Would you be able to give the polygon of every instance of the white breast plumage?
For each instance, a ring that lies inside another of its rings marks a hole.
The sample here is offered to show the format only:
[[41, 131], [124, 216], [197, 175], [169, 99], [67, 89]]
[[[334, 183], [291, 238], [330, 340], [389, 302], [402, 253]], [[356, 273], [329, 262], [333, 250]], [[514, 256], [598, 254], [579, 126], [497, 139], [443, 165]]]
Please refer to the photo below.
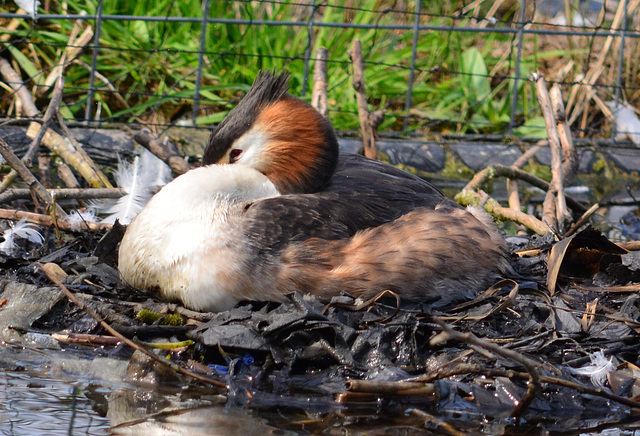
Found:
[[187, 172], [164, 187], [131, 223], [121, 243], [119, 255], [119, 269], [130, 285], [144, 289], [158, 289], [164, 298], [173, 299], [179, 298], [189, 307], [222, 310], [235, 306], [241, 296], [233, 290], [238, 284], [237, 275], [246, 275], [246, 271], [240, 271], [246, 263], [243, 250], [237, 249], [246, 242], [239, 240], [242, 232], [234, 228], [234, 217], [241, 213], [246, 202], [279, 195], [275, 187], [263, 174], [249, 167], [228, 165], [222, 166], [212, 165]]

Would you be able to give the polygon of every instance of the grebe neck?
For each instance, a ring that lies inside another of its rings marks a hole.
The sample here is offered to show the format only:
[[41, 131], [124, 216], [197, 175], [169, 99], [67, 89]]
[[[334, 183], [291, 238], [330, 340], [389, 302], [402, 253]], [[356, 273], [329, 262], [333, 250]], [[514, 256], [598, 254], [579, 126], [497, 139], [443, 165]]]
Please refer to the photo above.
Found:
[[[193, 210], [213, 210], [229, 205], [278, 196], [279, 192], [271, 181], [262, 173], [252, 168], [240, 165], [211, 165], [191, 170], [175, 179], [164, 187], [152, 200], [152, 202], [164, 202], [168, 208], [174, 209], [179, 206]], [[190, 213], [186, 209], [184, 213]]]

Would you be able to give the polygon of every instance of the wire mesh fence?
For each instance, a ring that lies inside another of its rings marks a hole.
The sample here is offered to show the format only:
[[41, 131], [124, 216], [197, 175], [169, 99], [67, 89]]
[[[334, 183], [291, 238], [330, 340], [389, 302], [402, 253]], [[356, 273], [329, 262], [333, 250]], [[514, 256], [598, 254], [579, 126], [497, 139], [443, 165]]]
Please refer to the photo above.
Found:
[[614, 114], [624, 109], [632, 116], [640, 98], [640, 14], [635, 13], [640, 0], [523, 0], [438, 2], [393, 0], [331, 1], [310, 0], [278, 1], [161, 0], [152, 2], [96, 1], [46, 1], [36, 11], [35, 19], [11, 1], [0, 5], [0, 54], [18, 75], [2, 74], [1, 115], [10, 120], [28, 115], [16, 95], [24, 87], [33, 95], [38, 106], [44, 108], [60, 72], [66, 81], [61, 110], [67, 122], [98, 126], [107, 123], [133, 123], [161, 128], [177, 125], [201, 127], [219, 122], [242, 94], [260, 68], [287, 69], [293, 74], [291, 93], [309, 98], [315, 55], [319, 47], [328, 47], [329, 116], [339, 130], [357, 129], [358, 117], [351, 81], [352, 70], [348, 50], [355, 39], [362, 40], [369, 105], [374, 109], [385, 109], [386, 116], [380, 130], [425, 133], [542, 136], [546, 135], [530, 74], [539, 70], [550, 84], [561, 84], [572, 129], [577, 136], [606, 138], [640, 134], [633, 123], [613, 123]]

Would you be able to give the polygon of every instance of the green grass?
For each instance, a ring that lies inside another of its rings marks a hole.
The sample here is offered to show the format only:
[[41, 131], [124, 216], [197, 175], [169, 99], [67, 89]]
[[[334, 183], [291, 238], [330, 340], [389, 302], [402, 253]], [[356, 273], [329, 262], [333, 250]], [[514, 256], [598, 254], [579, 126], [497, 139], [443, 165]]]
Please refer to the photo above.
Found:
[[[518, 117], [524, 124], [522, 131], [532, 135], [538, 131], [539, 113], [531, 83], [520, 80], [516, 91], [511, 81], [487, 77], [488, 73], [496, 68], [505, 52], [512, 49], [513, 36], [490, 33], [426, 32], [420, 34], [411, 112], [416, 119], [411, 125], [412, 130], [421, 130], [433, 124], [431, 120], [445, 120], [430, 128], [442, 132], [502, 132], [509, 123], [513, 92], [518, 92]], [[105, 20], [102, 25], [98, 69], [124, 98], [126, 105], [112, 94], [100, 80], [95, 81], [101, 90], [94, 97], [101, 105], [103, 119], [163, 124], [190, 114], [195, 86], [201, 24]], [[198, 125], [219, 122], [247, 88], [260, 69], [288, 69], [292, 74], [291, 93], [302, 94], [304, 58], [308, 42], [307, 27], [264, 26], [257, 23], [253, 25], [208, 24], [206, 34], [206, 51]], [[311, 44], [314, 53], [322, 45], [330, 51], [329, 76], [330, 118], [338, 130], [357, 129], [359, 125], [347, 51], [355, 39], [361, 39], [366, 63], [366, 84], [371, 108], [387, 107], [387, 115], [380, 130], [396, 130], [402, 128], [411, 54], [412, 31], [373, 29], [342, 29], [315, 27]], [[43, 13], [35, 27], [24, 20], [11, 38], [14, 43], [10, 51], [23, 76], [41, 84], [58, 59], [75, 23], [63, 20], [48, 20]], [[310, 8], [291, 2], [248, 2], [211, 0], [209, 17], [252, 19], [257, 22], [264, 20], [308, 20]], [[316, 11], [315, 21], [390, 24], [413, 24], [413, 14], [378, 13], [399, 4], [390, 0], [348, 1], [328, 3], [354, 6], [358, 9], [325, 7]], [[137, 1], [112, 0], [104, 2], [103, 14], [200, 17], [201, 0], [171, 0]], [[66, 67], [65, 111], [77, 120], [84, 119], [89, 85], [89, 70], [74, 62]], [[450, 15], [460, 8], [463, 2], [423, 2], [423, 24], [452, 25]], [[570, 50], [541, 51], [535, 39], [533, 53], [524, 55], [521, 68], [524, 75], [536, 70], [541, 60], [561, 63]], [[67, 0], [67, 13], [95, 13], [98, 1]], [[513, 74], [508, 61], [494, 71], [496, 76]], [[79, 58], [90, 66], [92, 50], [87, 50]], [[49, 2], [51, 13], [62, 13], [60, 3]], [[0, 11], [15, 11], [15, 4], [0, 4]], [[415, 2], [406, 0], [406, 11], [414, 11]], [[501, 12], [507, 21], [516, 7]], [[0, 99], [3, 109], [9, 108], [11, 99]], [[471, 24], [468, 19], [461, 19], [455, 25]], [[571, 56], [580, 56], [582, 50], [574, 49]]]

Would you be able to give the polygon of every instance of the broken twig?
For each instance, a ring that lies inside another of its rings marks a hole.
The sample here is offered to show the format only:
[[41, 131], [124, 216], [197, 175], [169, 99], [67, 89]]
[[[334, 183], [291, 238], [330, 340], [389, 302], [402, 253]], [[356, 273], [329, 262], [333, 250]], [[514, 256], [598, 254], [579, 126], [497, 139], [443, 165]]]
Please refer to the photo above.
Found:
[[54, 223], [52, 216], [16, 210], [0, 209], [0, 219], [4, 219], [16, 221], [23, 219], [27, 222], [44, 226], [52, 227], [55, 225], [58, 229], [75, 232], [84, 232], [88, 230], [101, 232], [109, 230], [112, 226], [112, 224], [84, 221], [73, 225], [63, 218]]
[[[62, 76], [60, 76], [54, 88], [54, 91], [49, 105], [41, 122], [41, 126], [38, 126], [37, 122], [32, 122], [38, 130], [38, 134], [32, 139], [32, 142], [22, 159], [27, 167], [31, 167], [33, 157], [39, 148], [41, 142], [44, 135], [48, 130], [55, 114], [58, 111], [59, 105], [62, 99], [62, 94], [64, 86], [64, 80]], [[15, 169], [12, 168], [0, 185], [0, 192], [2, 192], [10, 186], [18, 175]]]
[[579, 163], [578, 156], [567, 120], [560, 87], [556, 84], [552, 88], [550, 92], [550, 97], [557, 124], [557, 130], [562, 148], [563, 160], [562, 159], [563, 181], [565, 185], [571, 181], [577, 172]]
[[354, 379], [346, 381], [346, 386], [348, 391], [352, 392], [373, 393], [381, 395], [396, 395], [400, 396], [409, 395], [436, 395], [436, 389], [434, 385], [421, 382], [400, 381], [394, 382], [363, 380]]
[[[532, 185], [545, 191], [549, 189], [550, 184], [534, 175], [518, 169], [508, 166], [495, 164], [479, 171], [465, 187], [459, 195], [467, 191], [473, 191], [478, 190], [482, 186], [491, 180], [497, 177], [504, 177], [522, 180]], [[577, 201], [567, 195], [566, 199], [567, 205], [575, 212], [580, 213], [584, 213], [587, 209]]]
[[[43, 137], [43, 144], [59, 156], [72, 167], [77, 170], [80, 175], [92, 186], [96, 188], [108, 187], [112, 187], [103, 174], [96, 172], [92, 166], [80, 152], [74, 147], [69, 139], [63, 137], [55, 132], [48, 130]], [[37, 124], [32, 124], [27, 131], [27, 136], [31, 138], [35, 138], [41, 128]]]
[[[508, 178], [507, 183], [508, 199], [509, 207], [517, 211], [521, 211], [521, 208], [519, 196], [518, 181], [515, 179]], [[541, 149], [540, 145], [537, 145], [531, 148], [530, 148], [517, 159], [512, 165], [512, 167], [521, 170], [532, 157]]]
[[40, 183], [25, 165], [13, 152], [2, 138], [0, 138], [0, 153], [9, 164], [27, 184], [32, 193], [49, 209], [55, 206], [57, 216], [63, 217], [68, 216], [61, 207], [54, 202], [54, 200], [50, 194]]
[[203, 382], [221, 388], [226, 389], [226, 384], [220, 381], [205, 376], [186, 369], [169, 360], [160, 358], [155, 354], [133, 341], [127, 338], [118, 332], [102, 319], [102, 317], [90, 307], [85, 304], [80, 300], [63, 284], [55, 273], [55, 269], [60, 267], [55, 264], [48, 264], [44, 265], [38, 262], [37, 264], [40, 270], [57, 286], [61, 289], [64, 293], [73, 303], [99, 323], [107, 332], [121, 341], [133, 349], [142, 353], [154, 361], [169, 367], [179, 373]]
[[[104, 198], [120, 198], [128, 193], [122, 188], [62, 188], [60, 189], [48, 189], [48, 191], [51, 195], [55, 193], [58, 199], [75, 199], [80, 200]], [[28, 189], [12, 188], [0, 194], [0, 204], [19, 199], [30, 199], [30, 192]]]
[[173, 172], [179, 175], [184, 173], [192, 168], [178, 152], [175, 146], [168, 141], [161, 141], [154, 133], [147, 129], [142, 129], [134, 135], [135, 141], [146, 148], [163, 161], [170, 166]]
[[433, 337], [429, 342], [432, 344], [450, 340], [461, 342], [484, 349], [503, 357], [511, 359], [523, 365], [527, 371], [530, 383], [528, 384], [526, 393], [511, 413], [511, 416], [516, 417], [520, 416], [529, 406], [534, 399], [541, 387], [540, 375], [536, 369], [541, 365], [534, 360], [527, 357], [517, 352], [483, 340], [470, 333], [461, 333], [455, 330], [441, 320], [434, 317], [434, 320], [442, 327], [443, 332]]

